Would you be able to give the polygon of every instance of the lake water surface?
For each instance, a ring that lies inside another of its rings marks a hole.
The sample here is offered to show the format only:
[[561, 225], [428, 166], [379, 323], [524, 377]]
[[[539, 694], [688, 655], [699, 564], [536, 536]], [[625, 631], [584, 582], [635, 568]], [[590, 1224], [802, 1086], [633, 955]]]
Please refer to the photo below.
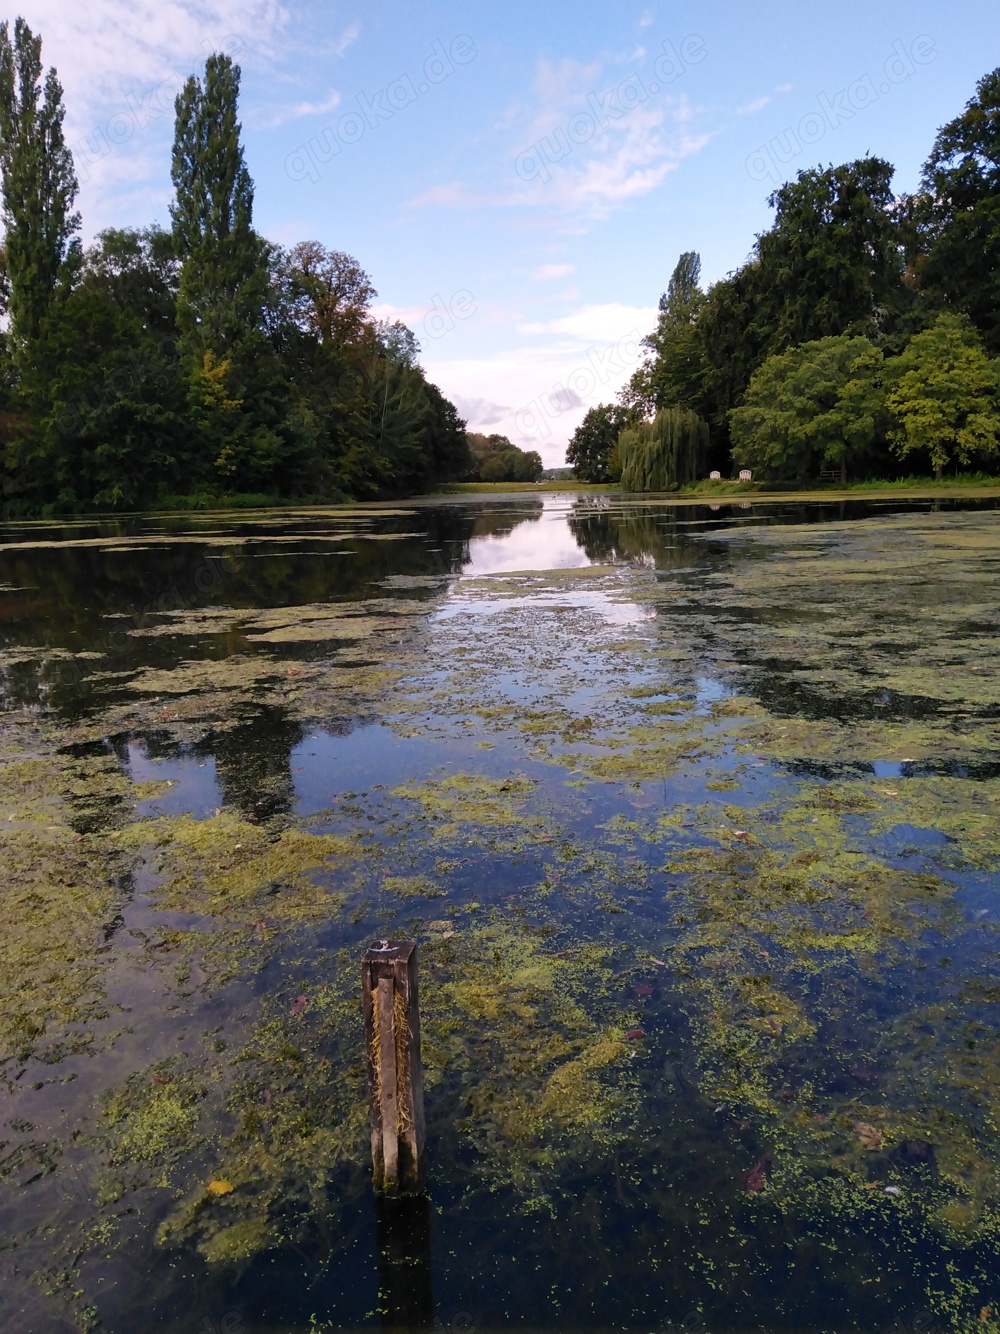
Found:
[[[0, 525], [0, 1077], [0, 1327], [11, 1334], [81, 1331], [264, 1334], [365, 1328], [685, 1331], [1000, 1331], [1000, 509], [992, 502], [682, 505], [623, 497], [526, 494], [332, 509]], [[372, 1197], [359, 994], [361, 953], [375, 936], [419, 940], [430, 1198], [378, 1210]]]

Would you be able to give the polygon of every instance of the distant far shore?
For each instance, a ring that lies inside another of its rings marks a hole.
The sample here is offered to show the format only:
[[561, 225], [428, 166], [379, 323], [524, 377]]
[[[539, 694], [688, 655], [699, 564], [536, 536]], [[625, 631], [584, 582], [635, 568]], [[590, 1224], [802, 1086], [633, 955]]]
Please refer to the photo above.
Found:
[[557, 492], [641, 496], [678, 502], [702, 503], [716, 499], [829, 500], [904, 495], [916, 498], [947, 496], [956, 498], [1000, 496], [1000, 478], [974, 475], [936, 479], [914, 477], [890, 480], [875, 480], [841, 483], [808, 483], [802, 486], [786, 483], [722, 481], [704, 481], [685, 486], [675, 491], [655, 493], [629, 493], [615, 483], [595, 484], [565, 480], [532, 483], [488, 482], [451, 483], [433, 492], [429, 496], [466, 495], [500, 496], [510, 494]]

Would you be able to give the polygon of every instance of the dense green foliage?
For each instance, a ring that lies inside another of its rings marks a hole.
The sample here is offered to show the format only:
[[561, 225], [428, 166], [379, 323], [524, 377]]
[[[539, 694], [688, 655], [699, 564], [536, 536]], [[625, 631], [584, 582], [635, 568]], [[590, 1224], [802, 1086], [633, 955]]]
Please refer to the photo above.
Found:
[[0, 30], [0, 166], [6, 234], [6, 308], [10, 330], [0, 346], [0, 474], [9, 511], [138, 508], [178, 500], [199, 505], [239, 494], [328, 498], [408, 493], [468, 475], [471, 465], [464, 421], [418, 366], [419, 345], [405, 326], [377, 323], [369, 312], [375, 289], [356, 259], [310, 241], [284, 252], [253, 230], [254, 189], [244, 161], [238, 112], [240, 70], [225, 55], [208, 58], [203, 79], [189, 78], [176, 101], [171, 230], [106, 230], [85, 253], [75, 239], [81, 221], [73, 211], [77, 179], [62, 134], [62, 91], [52, 70], [43, 79], [40, 41], [21, 20]]
[[966, 466], [974, 455], [996, 456], [1000, 431], [1000, 362], [989, 358], [967, 317], [943, 312], [932, 327], [914, 336], [901, 356], [893, 363], [887, 405], [895, 423], [889, 436], [900, 457], [921, 453], [939, 478], [946, 465]]
[[81, 221], [72, 210], [78, 188], [71, 155], [64, 142], [62, 90], [52, 69], [42, 82], [41, 42], [20, 18], [16, 21], [12, 40], [8, 22], [0, 25], [0, 171], [2, 178], [6, 271], [9, 286], [8, 311], [11, 323], [11, 349], [18, 367], [30, 367], [41, 352], [41, 331], [59, 285], [67, 280], [70, 261], [78, 252], [73, 240]]
[[537, 451], [522, 451], [505, 436], [498, 434], [469, 433], [467, 437], [471, 456], [468, 466], [467, 479], [488, 482], [536, 482], [541, 479], [543, 470], [542, 458]]
[[921, 204], [923, 226], [917, 256], [920, 283], [937, 299], [967, 312], [986, 340], [991, 353], [1000, 353], [1000, 68], [980, 80], [976, 95], [968, 104], [963, 114], [942, 128], [924, 170]]
[[625, 430], [618, 443], [622, 487], [627, 491], [642, 492], [662, 492], [696, 480], [704, 469], [709, 440], [707, 424], [695, 413], [680, 408], [669, 408], [659, 411], [653, 419]]
[[884, 438], [885, 393], [882, 384], [884, 354], [866, 338], [843, 335], [797, 345], [768, 359], [752, 377], [742, 404], [731, 413], [734, 464], [778, 478], [803, 479], [825, 469], [837, 469], [845, 479], [849, 464], [869, 450], [880, 435]]
[[992, 454], [998, 431], [995, 369], [987, 356], [1000, 348], [1000, 68], [982, 79], [963, 114], [941, 129], [925, 166], [919, 195], [897, 199], [892, 193], [892, 165], [874, 156], [839, 166], [802, 171], [770, 197], [776, 216], [739, 269], [703, 292], [699, 287], [700, 261], [695, 251], [683, 254], [660, 304], [657, 328], [646, 338], [647, 358], [621, 394], [621, 403], [649, 417], [667, 407], [696, 411], [710, 423], [709, 467], [750, 466], [771, 477], [802, 478], [827, 470], [853, 476], [894, 473], [911, 454], [938, 472]]
[[172, 171], [175, 199], [171, 212], [176, 253], [182, 257], [176, 315], [185, 352], [198, 361], [208, 352], [228, 351], [258, 332], [268, 284], [265, 242], [252, 229], [254, 190], [244, 160], [237, 113], [240, 73], [227, 56], [213, 55], [207, 59], [204, 84], [192, 75], [177, 99]]
[[578, 478], [589, 483], [605, 483], [617, 479], [620, 471], [615, 450], [619, 437], [628, 426], [636, 424], [639, 415], [636, 409], [618, 404], [608, 405], [602, 404], [588, 410], [570, 441], [566, 454], [567, 461]]
[[699, 411], [704, 405], [704, 381], [708, 369], [704, 348], [697, 321], [706, 299], [699, 286], [701, 262], [697, 252], [685, 252], [680, 258], [665, 293], [660, 297], [657, 329], [643, 341], [650, 354], [629, 383], [623, 395], [623, 402], [649, 415], [663, 407], [679, 407]]

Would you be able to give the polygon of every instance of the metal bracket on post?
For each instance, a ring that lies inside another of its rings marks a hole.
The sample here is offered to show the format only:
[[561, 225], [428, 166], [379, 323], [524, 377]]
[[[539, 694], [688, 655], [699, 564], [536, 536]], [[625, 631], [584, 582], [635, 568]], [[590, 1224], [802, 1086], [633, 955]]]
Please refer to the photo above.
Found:
[[379, 941], [367, 948], [362, 965], [362, 991], [366, 1053], [369, 1086], [372, 1155], [375, 1188], [390, 1195], [419, 1191], [423, 1181], [425, 1136], [418, 998], [416, 942], [410, 941]]

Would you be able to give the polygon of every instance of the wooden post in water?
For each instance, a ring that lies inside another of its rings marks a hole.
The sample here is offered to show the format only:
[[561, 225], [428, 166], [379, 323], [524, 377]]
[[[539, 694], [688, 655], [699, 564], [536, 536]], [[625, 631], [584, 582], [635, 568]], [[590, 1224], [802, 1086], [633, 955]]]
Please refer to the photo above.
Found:
[[362, 991], [366, 1053], [369, 1082], [371, 1137], [375, 1189], [391, 1195], [419, 1190], [423, 1180], [425, 1135], [419, 1019], [416, 943], [412, 941], [379, 941], [367, 948], [362, 965]]

